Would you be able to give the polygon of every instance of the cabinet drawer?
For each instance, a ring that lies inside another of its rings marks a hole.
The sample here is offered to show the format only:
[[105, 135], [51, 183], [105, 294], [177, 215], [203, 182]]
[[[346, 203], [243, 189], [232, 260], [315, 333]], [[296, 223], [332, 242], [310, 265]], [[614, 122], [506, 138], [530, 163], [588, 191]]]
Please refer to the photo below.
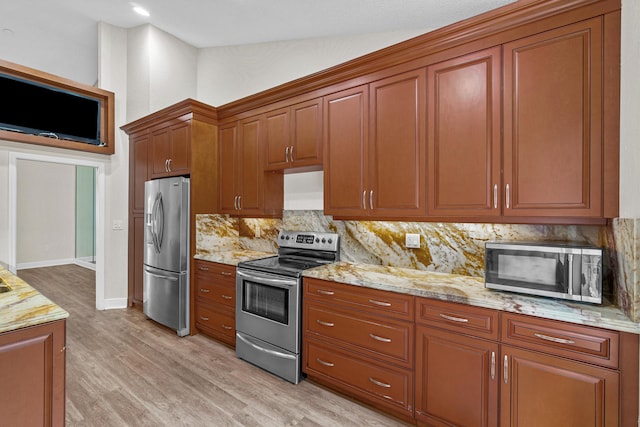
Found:
[[306, 323], [305, 329], [306, 333], [325, 339], [332, 340], [339, 345], [348, 347], [363, 354], [411, 368], [413, 359], [414, 333], [414, 325], [407, 323], [385, 319], [380, 319], [370, 316], [362, 316], [359, 312], [337, 311], [322, 305], [308, 304], [305, 315]]
[[504, 313], [502, 317], [502, 342], [572, 359], [600, 365], [612, 368], [618, 368], [619, 340], [618, 332], [585, 326], [521, 315]]
[[235, 295], [236, 293], [235, 284], [223, 283], [219, 283], [212, 279], [196, 277], [195, 288], [196, 297], [203, 300], [211, 303], [220, 304], [231, 308], [235, 308]]
[[408, 412], [412, 415], [413, 411], [413, 374], [411, 370], [397, 369], [379, 365], [374, 362], [354, 357], [350, 354], [343, 353], [330, 347], [325, 347], [309, 340], [305, 342], [306, 362], [305, 371], [310, 375], [318, 374], [330, 378], [333, 383], [338, 383], [338, 387], [349, 390], [359, 396], [363, 394], [367, 397], [388, 407]]
[[196, 325], [199, 329], [202, 328], [204, 332], [232, 345], [235, 345], [235, 316], [233, 311], [221, 311], [215, 310], [201, 304], [196, 304]]
[[349, 308], [376, 312], [375, 315], [382, 315], [410, 321], [414, 321], [414, 297], [393, 292], [384, 291], [326, 281], [316, 279], [304, 278], [305, 298], [310, 298], [331, 304], [339, 304]]
[[236, 266], [231, 265], [216, 263], [208, 261], [200, 260], [195, 260], [195, 272], [196, 276], [210, 276], [214, 278], [217, 278], [233, 280], [235, 284], [235, 278]]
[[452, 331], [494, 340], [498, 340], [499, 330], [499, 312], [494, 310], [454, 303], [424, 298], [416, 298], [417, 323], [433, 326]]

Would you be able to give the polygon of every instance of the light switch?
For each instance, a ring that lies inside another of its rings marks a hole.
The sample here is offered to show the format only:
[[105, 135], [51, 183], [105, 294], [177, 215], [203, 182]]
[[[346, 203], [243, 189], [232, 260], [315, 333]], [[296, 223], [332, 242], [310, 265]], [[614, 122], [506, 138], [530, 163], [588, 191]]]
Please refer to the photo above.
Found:
[[420, 234], [415, 234], [407, 233], [405, 236], [405, 246], [408, 248], [420, 248]]
[[123, 230], [123, 225], [122, 220], [113, 220], [112, 227], [113, 230]]

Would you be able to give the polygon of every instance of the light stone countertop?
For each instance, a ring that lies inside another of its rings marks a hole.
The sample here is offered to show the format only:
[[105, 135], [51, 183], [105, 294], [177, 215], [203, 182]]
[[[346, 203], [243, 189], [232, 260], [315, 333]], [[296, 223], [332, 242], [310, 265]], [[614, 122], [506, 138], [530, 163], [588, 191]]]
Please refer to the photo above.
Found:
[[197, 253], [194, 257], [195, 259], [237, 266], [238, 263], [255, 259], [263, 258], [278, 255], [275, 253], [261, 252], [248, 250], [233, 249], [231, 250], [212, 253]]
[[401, 293], [476, 306], [564, 321], [572, 323], [640, 334], [640, 324], [633, 322], [618, 308], [608, 303], [597, 305], [530, 296], [484, 288], [484, 278], [374, 265], [338, 262], [303, 271], [303, 276], [346, 284]]
[[61, 308], [22, 280], [4, 268], [0, 266], [0, 278], [9, 285], [11, 291], [0, 293], [0, 333], [11, 331], [67, 318], [70, 314]]

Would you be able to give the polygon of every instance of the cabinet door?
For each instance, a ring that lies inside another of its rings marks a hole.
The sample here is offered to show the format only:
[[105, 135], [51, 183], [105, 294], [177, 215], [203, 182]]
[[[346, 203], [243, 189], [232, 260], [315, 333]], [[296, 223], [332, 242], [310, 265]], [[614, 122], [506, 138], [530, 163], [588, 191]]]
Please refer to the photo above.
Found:
[[407, 216], [423, 216], [427, 213], [425, 200], [426, 186], [425, 172], [426, 168], [425, 101], [425, 70], [421, 69], [375, 82], [370, 85], [370, 117], [369, 152], [369, 187], [366, 201], [372, 214], [378, 217]]
[[236, 121], [232, 123], [220, 126], [219, 135], [219, 180], [220, 184], [219, 199], [219, 210], [221, 213], [232, 214], [236, 213], [236, 202], [238, 194], [237, 175], [236, 166], [237, 162], [238, 126]]
[[363, 216], [367, 214], [365, 195], [367, 188], [366, 178], [368, 174], [368, 164], [366, 160], [368, 153], [368, 86], [361, 86], [333, 94], [324, 98], [324, 156], [325, 160], [324, 173], [324, 210], [326, 215], [352, 215]]
[[501, 50], [497, 47], [447, 61], [428, 67], [428, 162], [429, 166], [428, 213], [433, 216], [497, 216], [501, 213], [499, 197], [502, 188], [500, 172], [501, 162]]
[[185, 175], [190, 173], [190, 163], [191, 125], [190, 121], [189, 121], [173, 126], [170, 128], [169, 163], [169, 175], [174, 176]]
[[170, 149], [171, 131], [169, 127], [156, 131], [151, 134], [150, 150], [151, 164], [150, 178], [153, 179], [166, 176], [168, 175], [168, 161], [170, 153]]
[[469, 427], [498, 425], [498, 403], [499, 373], [497, 367], [498, 343], [474, 338], [425, 326], [418, 326], [416, 332], [416, 418], [435, 426], [454, 426]]
[[130, 188], [130, 210], [141, 213], [144, 213], [144, 184], [148, 179], [148, 152], [149, 138], [146, 133], [140, 136], [132, 135], [129, 142], [130, 146], [130, 175], [131, 179]]
[[504, 45], [504, 153], [505, 215], [520, 216], [602, 216], [602, 23], [600, 19], [593, 19], [512, 42]]
[[317, 165], [322, 165], [322, 99], [315, 99], [310, 101], [304, 102], [293, 106], [290, 113], [291, 121], [291, 148], [289, 154], [290, 161], [294, 167]]
[[290, 130], [289, 121], [289, 109], [285, 108], [270, 112], [265, 114], [265, 139], [264, 143], [265, 151], [265, 170], [274, 170], [289, 168], [289, 157], [290, 145], [289, 134]]
[[501, 426], [590, 427], [609, 427], [618, 426], [619, 382], [619, 374], [615, 371], [540, 353], [502, 345], [501, 368], [504, 377], [501, 386]]
[[65, 420], [65, 320], [45, 324], [0, 334], [0, 396], [0, 424], [4, 426], [65, 426]]
[[262, 192], [262, 182], [263, 170], [261, 153], [262, 121], [261, 117], [255, 117], [240, 121], [239, 128], [239, 139], [237, 159], [237, 168], [239, 172], [239, 176], [238, 180], [240, 191], [238, 204], [243, 215], [260, 214], [261, 210], [263, 197]]

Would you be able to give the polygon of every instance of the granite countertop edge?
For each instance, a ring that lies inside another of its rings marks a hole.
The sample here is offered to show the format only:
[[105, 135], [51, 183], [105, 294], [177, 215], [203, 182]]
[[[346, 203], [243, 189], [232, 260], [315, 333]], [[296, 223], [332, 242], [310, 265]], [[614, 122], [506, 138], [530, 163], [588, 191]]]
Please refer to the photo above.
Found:
[[640, 324], [629, 319], [620, 308], [608, 302], [598, 305], [531, 296], [484, 288], [484, 278], [402, 268], [344, 262], [339, 262], [303, 271], [303, 277], [313, 278], [375, 289], [395, 292], [422, 297], [465, 304], [508, 312], [535, 316], [543, 318], [637, 334], [640, 334]]
[[[488, 289], [484, 288], [484, 278], [404, 268], [341, 261], [303, 271], [303, 277], [313, 278], [369, 288], [452, 302], [555, 320], [631, 333], [640, 334], [640, 324], [629, 319], [620, 308], [608, 302], [598, 305], [559, 300]], [[239, 262], [276, 255], [272, 253], [233, 249], [227, 251], [204, 253], [198, 253], [193, 257], [196, 259], [237, 266]]]
[[28, 327], [42, 324], [64, 319], [69, 317], [69, 313], [50, 300], [32, 287], [27, 283], [4, 268], [0, 266], [0, 278], [8, 284], [12, 291], [0, 293], [0, 333], [9, 332]]

